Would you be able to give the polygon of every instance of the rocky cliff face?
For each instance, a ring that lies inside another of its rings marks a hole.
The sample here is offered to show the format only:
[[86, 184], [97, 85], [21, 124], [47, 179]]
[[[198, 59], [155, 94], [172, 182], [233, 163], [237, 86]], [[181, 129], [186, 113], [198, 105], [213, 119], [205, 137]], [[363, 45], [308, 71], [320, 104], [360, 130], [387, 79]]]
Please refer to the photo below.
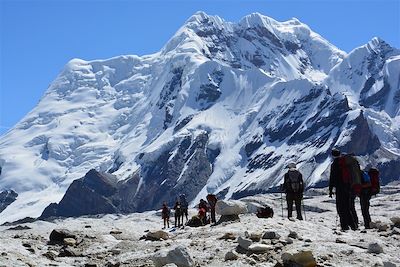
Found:
[[8, 206], [17, 199], [18, 195], [17, 193], [12, 190], [8, 190], [0, 192], [0, 212], [1, 212]]
[[271, 190], [280, 184], [288, 162], [296, 162], [309, 187], [324, 182], [328, 176], [331, 149], [335, 146], [358, 155], [363, 167], [372, 165], [380, 167], [383, 181], [392, 181], [400, 178], [393, 168], [398, 165], [400, 152], [399, 103], [400, 51], [377, 38], [347, 54], [337, 48], [297, 19], [279, 22], [257, 13], [249, 15], [236, 23], [227, 22], [218, 17], [199, 12], [192, 16], [157, 54], [142, 56], [122, 56], [104, 60], [85, 61], [76, 59], [70, 61], [48, 89], [38, 105], [19, 123], [0, 140], [0, 189], [15, 189], [20, 196], [2, 212], [0, 222], [15, 220], [25, 216], [38, 217], [50, 203], [60, 203], [47, 208], [44, 215], [48, 216], [139, 211], [158, 208], [163, 200], [173, 201], [179, 193], [184, 193], [195, 203], [209, 191], [228, 199]]

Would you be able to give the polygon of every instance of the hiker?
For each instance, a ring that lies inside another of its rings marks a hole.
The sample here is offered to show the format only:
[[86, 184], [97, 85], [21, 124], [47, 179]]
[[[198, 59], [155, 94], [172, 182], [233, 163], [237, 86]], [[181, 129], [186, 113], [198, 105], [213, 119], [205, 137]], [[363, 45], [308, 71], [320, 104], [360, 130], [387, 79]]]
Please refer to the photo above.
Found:
[[211, 223], [216, 223], [215, 209], [217, 201], [217, 197], [213, 194], [208, 194], [206, 198], [208, 203], [210, 207], [211, 219]]
[[288, 213], [288, 218], [292, 218], [293, 205], [293, 201], [295, 204], [297, 216], [297, 219], [303, 220], [301, 210], [301, 202], [303, 197], [304, 185], [302, 175], [296, 168], [296, 164], [291, 162], [288, 166], [289, 170], [284, 176], [284, 182], [282, 186], [282, 190], [286, 193], [286, 197]]
[[179, 201], [180, 200], [177, 200], [174, 206], [175, 216], [175, 227], [180, 227], [181, 225], [180, 217], [182, 216], [182, 210], [181, 205]]
[[184, 224], [183, 219], [184, 221], [184, 215], [186, 218], [186, 224], [188, 221], [188, 202], [187, 202], [185, 194], [181, 194], [179, 197], [181, 205], [182, 213], [182, 217], [181, 215], [182, 221], [182, 225]]
[[369, 214], [370, 200], [372, 196], [372, 195], [376, 195], [379, 191], [379, 171], [375, 168], [370, 168], [368, 172], [364, 170], [363, 172], [362, 170], [362, 187], [360, 197], [360, 203], [364, 224], [365, 229], [370, 229], [371, 227], [370, 225], [371, 221], [370, 212]]
[[358, 220], [354, 205], [355, 195], [359, 195], [359, 190], [358, 186], [354, 186], [353, 185], [358, 185], [357, 177], [357, 172], [360, 173], [357, 169], [357, 164], [359, 170], [359, 165], [356, 159], [350, 155], [341, 155], [341, 152], [337, 149], [333, 149], [331, 153], [334, 160], [331, 165], [329, 184], [329, 197], [332, 198], [333, 192], [333, 188], [335, 188], [336, 198], [336, 206], [340, 221], [341, 229], [344, 231], [350, 228], [355, 231], [358, 227]]
[[198, 214], [201, 221], [204, 226], [207, 222], [207, 210], [208, 212], [207, 202], [203, 199], [201, 199], [199, 204], [198, 206], [199, 210], [199, 214]]
[[166, 203], [167, 202], [163, 202], [162, 211], [162, 217], [164, 224], [164, 228], [162, 229], [166, 229], [167, 225], [169, 229], [170, 226], [169, 225], [170, 210]]

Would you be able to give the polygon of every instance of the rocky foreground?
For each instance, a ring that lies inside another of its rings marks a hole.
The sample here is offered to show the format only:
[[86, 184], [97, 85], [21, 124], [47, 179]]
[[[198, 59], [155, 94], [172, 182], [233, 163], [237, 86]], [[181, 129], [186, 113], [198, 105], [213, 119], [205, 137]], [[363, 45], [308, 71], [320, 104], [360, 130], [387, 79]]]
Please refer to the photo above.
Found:
[[[172, 228], [162, 231], [162, 221], [157, 211], [124, 215], [110, 215], [60, 219], [52, 221], [39, 221], [12, 226], [0, 226], [0, 266], [176, 266], [400, 266], [400, 260], [398, 253], [400, 246], [400, 184], [384, 187], [382, 193], [371, 200], [371, 211], [374, 228], [366, 231], [362, 225], [358, 231], [341, 232], [337, 224], [334, 200], [327, 197], [324, 189], [310, 190], [305, 198], [306, 220], [302, 221], [285, 219], [281, 217], [280, 194], [259, 195], [242, 199], [236, 204], [247, 206], [248, 213], [240, 215], [240, 221], [225, 222], [215, 226]], [[275, 214], [273, 218], [265, 219], [257, 218], [254, 212], [259, 204], [266, 204], [274, 208]], [[196, 211], [191, 209], [191, 215], [195, 215]]]

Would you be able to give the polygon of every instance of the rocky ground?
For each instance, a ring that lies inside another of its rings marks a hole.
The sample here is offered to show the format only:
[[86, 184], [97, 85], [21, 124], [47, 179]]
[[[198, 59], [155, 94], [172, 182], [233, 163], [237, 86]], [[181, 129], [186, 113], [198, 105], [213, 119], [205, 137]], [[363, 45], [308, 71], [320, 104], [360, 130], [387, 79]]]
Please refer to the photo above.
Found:
[[[40, 221], [13, 226], [0, 226], [0, 266], [161, 266], [168, 263], [173, 266], [283, 266], [337, 266], [400, 266], [400, 259], [398, 255], [400, 247], [400, 218], [395, 218], [400, 216], [400, 184], [384, 187], [381, 194], [371, 200], [371, 212], [375, 228], [366, 231], [362, 225], [358, 231], [341, 232], [337, 225], [334, 199], [328, 198], [323, 189], [309, 191], [305, 197], [306, 221], [282, 219], [280, 194], [259, 195], [242, 199], [240, 203], [247, 206], [249, 213], [240, 215], [240, 222], [228, 222], [218, 225], [193, 228], [187, 226], [183, 229], [171, 228], [164, 232], [156, 232], [162, 229], [162, 221], [157, 211], [124, 215], [110, 215], [62, 219], [50, 222]], [[270, 205], [275, 211], [274, 218], [258, 219], [253, 212], [260, 203]], [[312, 265], [294, 265], [302, 261]], [[362, 219], [358, 201], [357, 205], [360, 219]], [[55, 229], [65, 229], [68, 231], [52, 231]], [[192, 210], [190, 214], [194, 215], [196, 211]]]

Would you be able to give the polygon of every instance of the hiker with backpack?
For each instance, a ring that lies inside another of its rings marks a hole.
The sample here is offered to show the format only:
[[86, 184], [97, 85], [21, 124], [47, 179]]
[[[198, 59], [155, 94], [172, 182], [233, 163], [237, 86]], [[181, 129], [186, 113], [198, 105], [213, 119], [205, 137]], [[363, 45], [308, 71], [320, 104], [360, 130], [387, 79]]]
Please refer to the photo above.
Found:
[[369, 213], [370, 201], [372, 195], [375, 195], [380, 192], [379, 173], [378, 169], [374, 168], [370, 168], [368, 172], [364, 170], [363, 172], [362, 170], [362, 187], [360, 197], [360, 203], [364, 224], [365, 229], [370, 229], [371, 218]]
[[207, 224], [207, 213], [208, 209], [207, 202], [203, 199], [201, 199], [199, 205], [198, 204], [199, 211], [198, 215], [203, 225]]
[[179, 197], [181, 205], [182, 214], [181, 219], [182, 217], [182, 225], [184, 225], [183, 219], [184, 221], [184, 215], [186, 218], [186, 224], [188, 221], [188, 202], [187, 202], [185, 194], [181, 194]]
[[162, 217], [164, 224], [164, 228], [162, 229], [166, 229], [167, 225], [169, 229], [170, 226], [169, 225], [170, 210], [169, 207], [168, 207], [166, 202], [163, 202], [162, 211]]
[[216, 223], [216, 213], [215, 209], [217, 201], [217, 199], [215, 195], [213, 194], [208, 194], [206, 198], [208, 203], [210, 207], [211, 221], [211, 223]]
[[175, 221], [175, 227], [180, 227], [181, 225], [181, 221], [180, 219], [183, 214], [182, 215], [182, 210], [181, 205], [178, 199], [175, 203], [174, 207], [175, 215], [174, 213]]
[[358, 220], [354, 204], [355, 196], [360, 196], [361, 186], [361, 172], [359, 163], [352, 154], [342, 155], [338, 149], [333, 149], [331, 153], [334, 160], [331, 165], [330, 171], [329, 188], [329, 197], [332, 198], [333, 192], [333, 188], [335, 188], [336, 198], [336, 206], [340, 221], [341, 229], [344, 231], [350, 228], [354, 230], [358, 229]]
[[296, 164], [291, 162], [288, 166], [289, 170], [284, 176], [284, 182], [281, 187], [282, 191], [286, 192], [286, 197], [288, 213], [288, 218], [292, 218], [293, 205], [293, 201], [295, 204], [297, 216], [297, 219], [302, 220], [301, 204], [303, 196], [304, 186], [302, 175], [296, 168]]

